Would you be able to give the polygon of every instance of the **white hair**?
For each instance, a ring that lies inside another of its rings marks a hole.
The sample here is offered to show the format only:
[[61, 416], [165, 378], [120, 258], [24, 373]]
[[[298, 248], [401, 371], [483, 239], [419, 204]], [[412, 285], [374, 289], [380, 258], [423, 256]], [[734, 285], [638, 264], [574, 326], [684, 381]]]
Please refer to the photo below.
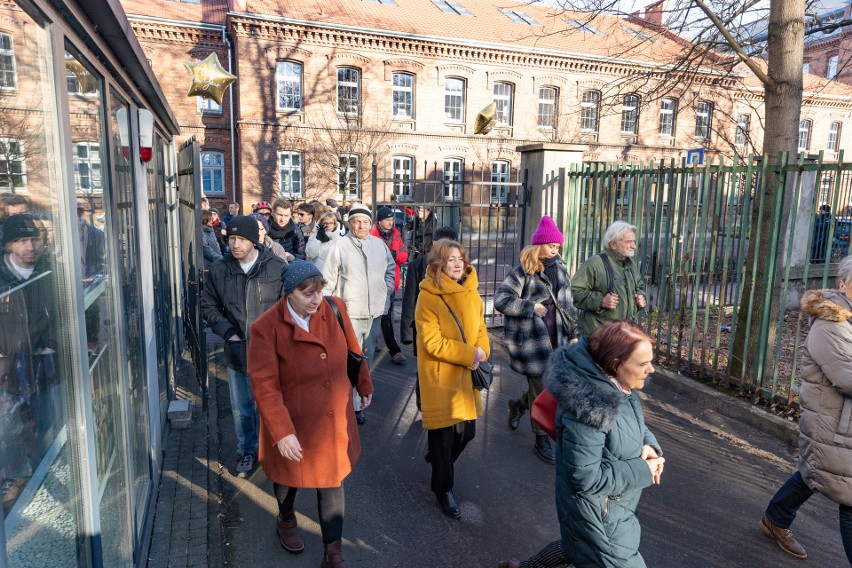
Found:
[[606, 230], [604, 237], [604, 245], [605, 249], [609, 249], [611, 244], [620, 241], [626, 234], [631, 232], [635, 235], [637, 232], [637, 227], [624, 221], [614, 221]]
[[848, 283], [851, 277], [852, 279], [852, 254], [842, 259], [838, 267], [837, 275], [838, 287], [841, 282]]

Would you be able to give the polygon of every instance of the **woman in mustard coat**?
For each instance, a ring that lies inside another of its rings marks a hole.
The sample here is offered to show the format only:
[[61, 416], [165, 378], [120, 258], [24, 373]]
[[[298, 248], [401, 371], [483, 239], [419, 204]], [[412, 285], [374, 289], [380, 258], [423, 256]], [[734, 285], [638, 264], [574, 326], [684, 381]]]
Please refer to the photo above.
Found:
[[[473, 386], [471, 372], [489, 356], [490, 347], [484, 320], [484, 307], [478, 292], [478, 280], [476, 272], [468, 262], [465, 250], [459, 243], [444, 238], [434, 243], [427, 257], [426, 277], [420, 284], [420, 292], [415, 310], [415, 323], [417, 335], [418, 371], [421, 393], [423, 426], [428, 432], [428, 452], [425, 459], [432, 464], [431, 487], [446, 515], [458, 519], [461, 513], [454, 495], [454, 463], [466, 446], [475, 437], [475, 422], [482, 410], [481, 394]], [[451, 310], [464, 328], [464, 340]]]
[[[331, 298], [342, 316], [343, 330], [329, 303], [321, 294], [325, 282], [316, 266], [309, 262], [296, 259], [281, 272], [285, 295], [271, 308], [255, 321], [251, 328], [248, 370], [261, 421], [260, 432], [259, 461], [267, 477], [272, 481], [279, 511], [276, 528], [281, 546], [290, 553], [301, 553], [305, 548], [298, 531], [294, 507], [297, 488], [316, 488], [318, 495], [319, 518], [324, 547], [323, 568], [347, 568], [342, 552], [342, 533], [344, 509], [343, 479], [351, 472], [359, 457], [361, 448], [351, 396], [351, 386], [347, 373], [347, 350], [361, 352], [342, 299]], [[363, 364], [356, 387], [362, 398], [361, 410], [370, 404], [373, 389], [367, 365]]]

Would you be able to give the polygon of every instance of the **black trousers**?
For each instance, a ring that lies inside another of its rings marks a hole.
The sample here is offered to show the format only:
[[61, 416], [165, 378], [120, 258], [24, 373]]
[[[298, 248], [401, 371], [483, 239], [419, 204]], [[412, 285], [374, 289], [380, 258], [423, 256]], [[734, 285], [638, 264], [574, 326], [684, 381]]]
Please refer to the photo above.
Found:
[[[325, 545], [342, 539], [343, 524], [345, 509], [345, 499], [343, 485], [339, 487], [316, 489], [317, 495], [319, 518], [323, 542]], [[294, 510], [297, 488], [285, 486], [273, 483], [273, 491], [277, 501], [280, 515], [285, 516]]]
[[396, 339], [394, 333], [393, 324], [394, 298], [392, 294], [391, 298], [389, 312], [381, 316], [381, 329], [384, 341], [391, 356], [402, 351]]
[[557, 540], [552, 542], [534, 556], [527, 560], [520, 562], [521, 568], [562, 568], [570, 565], [569, 561], [565, 555], [562, 546], [561, 540]]
[[452, 426], [428, 431], [428, 450], [432, 467], [431, 488], [434, 493], [440, 496], [454, 488], [454, 464], [466, 446], [475, 437], [476, 423], [475, 419], [458, 423]]

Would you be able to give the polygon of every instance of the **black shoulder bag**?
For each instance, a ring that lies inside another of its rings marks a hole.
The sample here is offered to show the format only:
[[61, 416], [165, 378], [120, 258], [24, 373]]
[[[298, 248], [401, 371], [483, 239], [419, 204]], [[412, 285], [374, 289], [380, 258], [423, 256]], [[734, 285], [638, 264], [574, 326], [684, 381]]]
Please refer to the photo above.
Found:
[[[366, 357], [347, 349], [347, 374], [350, 382], [354, 389], [357, 385], [362, 364], [366, 361]], [[324, 299], [327, 301], [335, 315], [345, 338], [345, 331], [342, 316], [337, 306], [329, 296], [324, 296]]]
[[[488, 389], [493, 381], [493, 366], [488, 360], [480, 361], [478, 368], [472, 371], [472, 378], [473, 386], [479, 391]], [[461, 323], [454, 312], [445, 299], [441, 296], [442, 301], [444, 302], [457, 325], [460, 331], [463, 343], [467, 343]]]

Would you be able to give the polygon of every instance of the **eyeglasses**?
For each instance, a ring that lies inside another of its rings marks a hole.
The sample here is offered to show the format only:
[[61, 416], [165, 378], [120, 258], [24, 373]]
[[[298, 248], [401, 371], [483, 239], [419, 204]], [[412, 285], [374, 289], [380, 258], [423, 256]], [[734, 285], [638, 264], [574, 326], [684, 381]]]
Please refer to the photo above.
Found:
[[260, 212], [260, 214], [266, 217], [270, 217], [271, 216], [271, 212]]
[[299, 217], [308, 216], [309, 214], [305, 212], [298, 212], [297, 214]]

